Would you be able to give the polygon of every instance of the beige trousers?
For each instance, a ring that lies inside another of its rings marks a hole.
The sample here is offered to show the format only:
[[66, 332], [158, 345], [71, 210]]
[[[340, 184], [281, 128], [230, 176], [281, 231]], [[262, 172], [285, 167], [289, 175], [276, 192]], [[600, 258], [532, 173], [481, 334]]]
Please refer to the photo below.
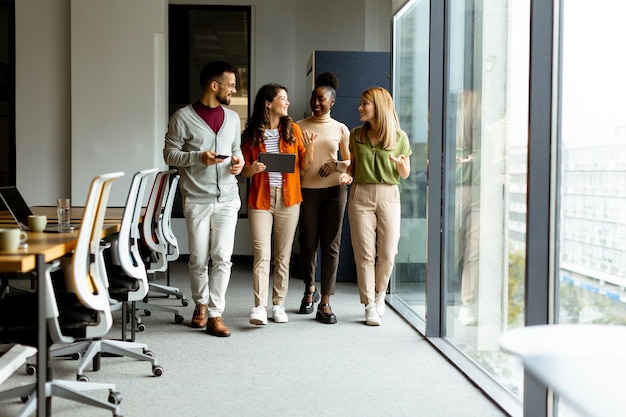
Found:
[[375, 301], [375, 293], [385, 292], [389, 283], [397, 252], [400, 235], [401, 215], [400, 194], [398, 185], [380, 184], [353, 184], [351, 188], [348, 203], [348, 212], [351, 234], [351, 238], [356, 266], [357, 278], [361, 303], [366, 305]]
[[249, 223], [254, 255], [253, 266], [253, 286], [255, 306], [267, 307], [270, 267], [272, 253], [272, 241], [274, 250], [273, 289], [272, 300], [273, 305], [283, 305], [288, 291], [290, 263], [295, 233], [299, 219], [300, 203], [289, 207], [285, 207], [282, 194], [282, 187], [271, 187], [270, 196], [270, 210], [249, 209]]

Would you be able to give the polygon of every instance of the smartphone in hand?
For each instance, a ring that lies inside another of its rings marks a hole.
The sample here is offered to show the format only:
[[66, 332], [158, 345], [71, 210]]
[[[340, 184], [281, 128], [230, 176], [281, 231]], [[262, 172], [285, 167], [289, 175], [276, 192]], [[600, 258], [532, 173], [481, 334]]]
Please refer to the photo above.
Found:
[[224, 160], [230, 157], [228, 156], [230, 155], [218, 155], [220, 154], [216, 155], [215, 156], [214, 158], [224, 159]]

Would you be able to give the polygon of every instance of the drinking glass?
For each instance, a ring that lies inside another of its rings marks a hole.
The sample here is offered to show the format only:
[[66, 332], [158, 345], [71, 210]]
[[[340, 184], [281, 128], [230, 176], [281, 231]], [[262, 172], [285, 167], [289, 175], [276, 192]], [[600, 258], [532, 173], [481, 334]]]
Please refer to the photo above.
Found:
[[59, 232], [71, 232], [70, 219], [70, 215], [71, 211], [70, 200], [69, 198], [62, 198], [57, 200], [57, 204], [58, 226]]

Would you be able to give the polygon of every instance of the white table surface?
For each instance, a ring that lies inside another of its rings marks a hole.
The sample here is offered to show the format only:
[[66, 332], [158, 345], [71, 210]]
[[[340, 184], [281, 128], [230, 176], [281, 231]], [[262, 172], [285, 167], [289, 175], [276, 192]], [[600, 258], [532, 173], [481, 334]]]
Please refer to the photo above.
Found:
[[499, 340], [501, 347], [506, 351], [520, 357], [526, 370], [550, 388], [586, 417], [626, 417], [626, 326], [600, 325], [569, 324], [565, 325], [552, 325], [530, 326], [503, 333]]

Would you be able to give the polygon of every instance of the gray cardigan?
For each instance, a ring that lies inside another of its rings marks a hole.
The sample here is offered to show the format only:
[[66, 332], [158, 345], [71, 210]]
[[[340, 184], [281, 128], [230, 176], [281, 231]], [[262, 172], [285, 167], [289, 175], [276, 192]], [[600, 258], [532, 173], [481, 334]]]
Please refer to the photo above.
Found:
[[177, 167], [180, 174], [180, 187], [185, 203], [208, 203], [232, 201], [240, 198], [237, 178], [228, 171], [231, 165], [230, 158], [219, 164], [207, 166], [203, 164], [201, 156], [204, 151], [214, 151], [219, 154], [235, 155], [243, 159], [240, 147], [241, 137], [241, 124], [239, 115], [235, 112], [224, 107], [224, 121], [220, 129], [216, 134], [200, 117], [190, 104], [174, 112], [170, 119], [163, 152], [165, 162], [170, 166]]

